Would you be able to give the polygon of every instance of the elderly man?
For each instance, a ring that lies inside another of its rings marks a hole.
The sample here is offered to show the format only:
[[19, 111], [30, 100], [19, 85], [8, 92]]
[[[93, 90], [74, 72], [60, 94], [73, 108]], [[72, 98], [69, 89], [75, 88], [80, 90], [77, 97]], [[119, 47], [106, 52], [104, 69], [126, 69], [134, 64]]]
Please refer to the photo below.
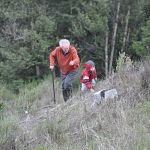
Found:
[[72, 95], [72, 83], [77, 75], [78, 74], [79, 64], [79, 59], [76, 48], [70, 45], [70, 44], [69, 40], [65, 39], [61, 39], [59, 42], [59, 47], [57, 47], [51, 52], [49, 57], [50, 63], [50, 69], [53, 70], [54, 68], [56, 58], [57, 59], [59, 67], [61, 72], [62, 84], [62, 90], [63, 96], [65, 103]]

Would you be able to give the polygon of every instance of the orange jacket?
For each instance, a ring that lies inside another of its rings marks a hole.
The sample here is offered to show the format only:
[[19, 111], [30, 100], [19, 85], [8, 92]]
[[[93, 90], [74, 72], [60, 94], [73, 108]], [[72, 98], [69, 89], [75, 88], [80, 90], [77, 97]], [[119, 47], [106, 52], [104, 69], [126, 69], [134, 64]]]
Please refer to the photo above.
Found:
[[[62, 73], [63, 74], [67, 74], [78, 69], [79, 67], [79, 58], [77, 52], [78, 51], [74, 48], [76, 47], [70, 46], [69, 52], [65, 55], [63, 53], [61, 48], [60, 47], [56, 47], [55, 50], [50, 53], [49, 58], [50, 62], [50, 66], [54, 66], [55, 62], [56, 57], [57, 58], [58, 64]], [[74, 61], [74, 65], [72, 66], [69, 65], [70, 61]]]

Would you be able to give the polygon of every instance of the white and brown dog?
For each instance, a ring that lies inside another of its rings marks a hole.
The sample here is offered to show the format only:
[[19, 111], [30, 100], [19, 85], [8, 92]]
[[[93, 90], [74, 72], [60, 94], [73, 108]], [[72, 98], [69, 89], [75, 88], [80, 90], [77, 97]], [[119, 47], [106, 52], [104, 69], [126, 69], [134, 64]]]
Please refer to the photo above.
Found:
[[109, 99], [113, 99], [118, 97], [118, 93], [116, 89], [109, 89], [107, 90], [106, 89], [93, 93], [94, 101], [91, 106], [92, 107], [94, 107], [99, 104], [103, 101], [105, 101]]

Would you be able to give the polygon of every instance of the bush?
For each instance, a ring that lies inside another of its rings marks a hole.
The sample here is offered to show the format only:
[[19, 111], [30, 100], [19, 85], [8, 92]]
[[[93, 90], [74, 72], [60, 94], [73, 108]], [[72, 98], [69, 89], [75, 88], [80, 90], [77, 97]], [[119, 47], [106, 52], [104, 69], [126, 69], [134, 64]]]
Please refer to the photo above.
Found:
[[14, 99], [15, 95], [14, 93], [13, 95], [13, 92], [9, 90], [6, 84], [2, 83], [1, 82], [0, 91], [0, 104], [2, 100], [3, 101], [6, 100], [10, 100]]

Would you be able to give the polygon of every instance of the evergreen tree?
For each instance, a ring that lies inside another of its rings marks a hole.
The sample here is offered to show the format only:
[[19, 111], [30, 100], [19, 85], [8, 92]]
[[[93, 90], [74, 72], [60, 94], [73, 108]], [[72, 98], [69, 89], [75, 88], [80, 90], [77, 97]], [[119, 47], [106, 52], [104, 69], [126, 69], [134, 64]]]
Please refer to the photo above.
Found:
[[150, 58], [150, 31], [149, 33], [150, 29], [150, 21], [149, 19], [146, 23], [146, 25], [142, 27], [142, 31], [141, 40], [139, 41], [135, 41], [133, 44], [133, 48], [138, 55], [142, 57], [146, 57]]
[[[40, 76], [44, 72], [48, 70], [48, 64], [49, 66], [48, 58], [49, 50], [48, 48], [51, 44], [53, 40], [48, 37], [52, 35], [55, 30], [55, 22], [52, 16], [47, 16], [46, 12], [47, 6], [42, 2], [27, 0], [29, 1], [18, 1], [14, 0], [12, 1], [2, 1], [3, 8], [1, 4], [1, 14], [3, 14], [2, 21], [1, 34], [3, 38], [1, 40], [1, 53], [2, 61], [0, 62], [1, 70], [0, 78], [5, 80], [10, 81], [18, 79], [26, 79], [30, 78], [34, 76]], [[44, 70], [44, 66], [46, 69]]]

